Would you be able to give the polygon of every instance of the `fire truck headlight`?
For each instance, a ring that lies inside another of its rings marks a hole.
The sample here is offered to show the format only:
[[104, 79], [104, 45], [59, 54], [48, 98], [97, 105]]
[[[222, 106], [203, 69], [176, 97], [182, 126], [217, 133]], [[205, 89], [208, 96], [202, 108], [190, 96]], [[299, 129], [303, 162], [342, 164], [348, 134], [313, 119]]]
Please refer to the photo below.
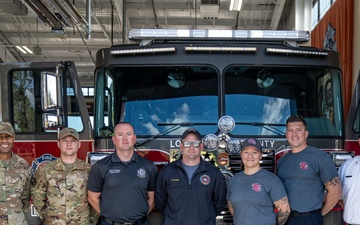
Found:
[[235, 123], [234, 119], [230, 116], [224, 115], [226, 116], [221, 117], [218, 122], [218, 126], [221, 131], [225, 134], [226, 134], [232, 131], [235, 127]]
[[332, 155], [333, 161], [336, 167], [340, 167], [345, 161], [354, 157], [354, 153], [352, 152], [331, 152], [330, 154]]
[[218, 147], [218, 137], [216, 135], [212, 134], [207, 134], [209, 135], [206, 135], [203, 139], [204, 146], [207, 151], [213, 151], [217, 149]]
[[240, 153], [241, 149], [241, 144], [239, 140], [237, 139], [230, 139], [227, 144], [226, 150], [227, 150], [229, 154], [234, 155], [236, 155]]

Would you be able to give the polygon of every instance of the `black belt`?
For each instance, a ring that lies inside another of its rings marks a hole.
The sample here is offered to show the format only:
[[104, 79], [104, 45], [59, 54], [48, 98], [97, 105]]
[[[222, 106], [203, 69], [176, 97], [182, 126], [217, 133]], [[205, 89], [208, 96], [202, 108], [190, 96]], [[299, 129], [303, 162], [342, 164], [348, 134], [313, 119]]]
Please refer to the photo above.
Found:
[[110, 219], [106, 217], [102, 216], [101, 215], [101, 219], [104, 221], [109, 224], [116, 225], [139, 225], [143, 224], [146, 220], [146, 217], [143, 218], [135, 222], [117, 222]]
[[318, 210], [314, 210], [307, 212], [303, 212], [291, 211], [290, 216], [291, 217], [305, 217], [311, 215], [309, 214], [321, 213], [321, 209], [316, 209]]

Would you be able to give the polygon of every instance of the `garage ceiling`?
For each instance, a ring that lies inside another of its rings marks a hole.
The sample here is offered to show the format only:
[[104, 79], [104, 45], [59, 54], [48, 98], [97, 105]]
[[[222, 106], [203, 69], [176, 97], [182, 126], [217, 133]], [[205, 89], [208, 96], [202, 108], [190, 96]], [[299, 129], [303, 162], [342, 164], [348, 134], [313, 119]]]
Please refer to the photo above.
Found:
[[[57, 61], [70, 60], [75, 61], [82, 83], [91, 85], [94, 68], [95, 54], [99, 49], [109, 47], [113, 44], [131, 43], [126, 39], [128, 30], [132, 28], [177, 28], [200, 29], [210, 29], [281, 30], [285, 29], [291, 8], [292, 0], [243, 0], [241, 11], [229, 11], [230, 0], [101, 0], [0, 0], [0, 53], [0, 60], [5, 62], [16, 61], [20, 62], [43, 61]], [[68, 16], [61, 14], [61, 11], [69, 12], [70, 7], [81, 16], [80, 21], [74, 21]], [[25, 54], [16, 49], [17, 45], [28, 47], [35, 52], [31, 54]], [[87, 8], [91, 9], [91, 32], [86, 28]], [[87, 32], [90, 33], [91, 38], [87, 40]], [[58, 20], [52, 22], [51, 15]]]

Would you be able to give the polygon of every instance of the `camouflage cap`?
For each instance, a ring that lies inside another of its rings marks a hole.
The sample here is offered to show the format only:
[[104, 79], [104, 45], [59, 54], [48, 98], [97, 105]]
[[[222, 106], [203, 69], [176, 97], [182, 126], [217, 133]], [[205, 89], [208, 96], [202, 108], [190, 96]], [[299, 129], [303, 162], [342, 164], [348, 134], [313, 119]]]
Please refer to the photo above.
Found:
[[75, 129], [71, 128], [64, 128], [59, 132], [58, 136], [58, 140], [62, 140], [63, 138], [67, 136], [71, 136], [75, 138], [77, 140], [79, 140], [79, 135], [77, 131]]
[[8, 122], [4, 122], [0, 121], [0, 133], [4, 133], [8, 134], [12, 136], [15, 136], [15, 133], [12, 125]]
[[262, 146], [259, 140], [258, 140], [254, 138], [250, 138], [245, 140], [244, 141], [242, 145], [242, 149], [244, 149], [246, 147], [251, 146], [255, 147], [258, 151], [260, 151], [261, 154], [262, 150]]

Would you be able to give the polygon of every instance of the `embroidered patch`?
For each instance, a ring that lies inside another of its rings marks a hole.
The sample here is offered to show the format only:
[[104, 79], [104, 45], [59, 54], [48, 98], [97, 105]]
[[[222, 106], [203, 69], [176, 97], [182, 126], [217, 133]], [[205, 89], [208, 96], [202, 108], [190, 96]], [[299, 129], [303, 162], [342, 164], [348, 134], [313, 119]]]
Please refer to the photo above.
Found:
[[121, 172], [121, 169], [109, 169], [109, 173], [113, 174], [117, 174]]
[[254, 190], [256, 192], [261, 192], [262, 186], [262, 185], [258, 183], [254, 183], [253, 185], [252, 183], [252, 190]]
[[145, 178], [146, 177], [146, 173], [145, 169], [141, 168], [139, 170], [138, 168], [137, 175], [137, 176], [141, 178]]
[[204, 174], [205, 175], [201, 175], [200, 178], [200, 182], [204, 185], [208, 185], [211, 181], [210, 177], [208, 175]]
[[37, 158], [36, 158], [32, 161], [31, 170], [32, 175], [34, 175], [36, 170], [41, 167], [42, 167], [48, 163], [52, 161], [58, 159], [50, 154], [43, 154], [43, 155]]
[[309, 169], [308, 168], [308, 163], [306, 162], [300, 162], [299, 167], [300, 165], [300, 169], [305, 170]]

